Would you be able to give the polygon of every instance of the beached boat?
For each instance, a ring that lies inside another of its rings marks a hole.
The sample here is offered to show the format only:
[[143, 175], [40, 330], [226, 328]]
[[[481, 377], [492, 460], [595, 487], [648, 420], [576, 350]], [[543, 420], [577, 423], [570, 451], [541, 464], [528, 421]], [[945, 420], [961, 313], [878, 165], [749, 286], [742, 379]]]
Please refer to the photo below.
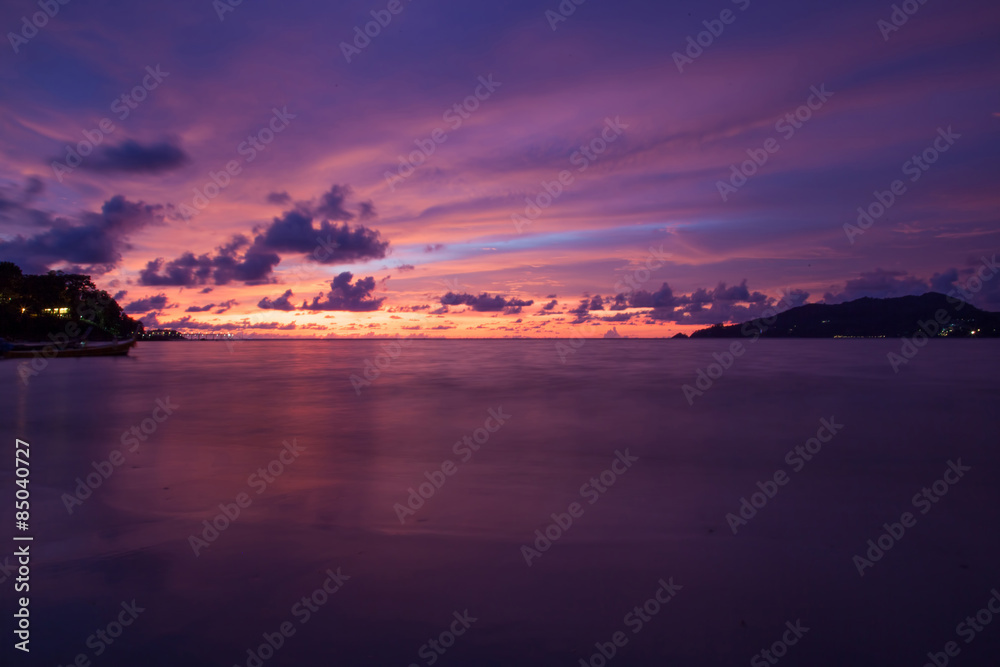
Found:
[[136, 342], [134, 337], [122, 341], [98, 342], [79, 341], [65, 344], [47, 343], [11, 343], [4, 341], [0, 341], [0, 358], [33, 358], [38, 355], [48, 358], [75, 357], [123, 356], [128, 354], [129, 350]]

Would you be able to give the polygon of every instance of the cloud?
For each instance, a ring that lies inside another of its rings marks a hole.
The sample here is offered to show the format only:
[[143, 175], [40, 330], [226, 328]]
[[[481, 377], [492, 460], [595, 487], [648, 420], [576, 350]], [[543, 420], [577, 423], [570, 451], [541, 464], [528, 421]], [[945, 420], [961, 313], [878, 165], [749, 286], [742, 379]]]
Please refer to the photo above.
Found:
[[[306, 255], [307, 260], [325, 264], [342, 264], [385, 258], [390, 243], [382, 240], [379, 231], [357, 224], [353, 228], [346, 223], [356, 217], [367, 220], [375, 217], [374, 204], [369, 201], [360, 203], [357, 216], [346, 208], [346, 201], [351, 191], [348, 186], [334, 185], [314, 202], [302, 202], [273, 220], [265, 227], [258, 229], [253, 245], [259, 252], [296, 253]], [[273, 193], [267, 198], [274, 203], [287, 202], [291, 198], [285, 193]]]
[[358, 206], [359, 210], [359, 218], [363, 220], [368, 220], [377, 217], [377, 213], [373, 202], [369, 200], [360, 202]]
[[573, 324], [577, 324], [585, 322], [591, 317], [588, 312], [591, 301], [589, 297], [586, 297], [582, 299], [577, 307], [568, 311], [568, 313], [576, 315], [576, 317], [570, 322]]
[[261, 248], [255, 244], [248, 247], [242, 257], [238, 256], [239, 251], [250, 243], [243, 235], [235, 235], [229, 243], [218, 248], [215, 254], [205, 254], [197, 256], [188, 251], [176, 259], [166, 263], [162, 257], [151, 261], [140, 272], [140, 284], [150, 286], [192, 286], [213, 282], [217, 285], [223, 285], [235, 281], [241, 281], [247, 284], [258, 284], [269, 282], [273, 269], [280, 261], [280, 255]]
[[[930, 285], [925, 281], [910, 275], [903, 271], [884, 270], [877, 267], [874, 271], [860, 273], [860, 277], [846, 281], [844, 288], [838, 293], [824, 293], [824, 302], [834, 304], [865, 297], [886, 298], [910, 295], [919, 295], [930, 291]], [[947, 274], [936, 277], [939, 285], [945, 279]]]
[[523, 300], [515, 298], [508, 299], [499, 295], [491, 296], [485, 292], [477, 296], [465, 293], [455, 294], [457, 293], [449, 292], [440, 298], [440, 302], [443, 306], [460, 305], [468, 305], [476, 312], [496, 312], [503, 311], [509, 314], [519, 313], [524, 306], [530, 306], [535, 302], [531, 300]]
[[6, 218], [5, 213], [11, 210], [23, 209], [45, 192], [45, 183], [38, 176], [28, 176], [23, 186], [0, 184], [0, 219]]
[[386, 257], [389, 242], [382, 240], [379, 231], [358, 224], [352, 229], [346, 222], [340, 225], [324, 220], [315, 228], [313, 215], [300, 209], [294, 209], [273, 220], [255, 239], [254, 245], [267, 251], [305, 254], [308, 260], [326, 264], [344, 264]]
[[947, 294], [955, 285], [959, 278], [957, 269], [951, 268], [942, 273], [935, 273], [930, 280], [931, 291]]
[[219, 304], [209, 304], [202, 306], [191, 306], [186, 309], [185, 312], [195, 313], [200, 312], [206, 312], [214, 308], [219, 308], [213, 312], [216, 314], [222, 314], [231, 309], [234, 305], [238, 305], [238, 303], [235, 299], [231, 299]]
[[[252, 242], [242, 234], [234, 235], [229, 242], [212, 253], [197, 255], [189, 251], [170, 261], [160, 257], [150, 261], [140, 273], [140, 284], [152, 286], [190, 286], [211, 283], [221, 285], [236, 281], [250, 285], [271, 282], [273, 269], [281, 260], [281, 253], [306, 253], [306, 259], [326, 264], [337, 263], [350, 263], [385, 257], [389, 243], [382, 240], [378, 231], [359, 225], [351, 227], [345, 222], [341, 225], [324, 218], [318, 227], [314, 227], [314, 214], [348, 220], [355, 216], [344, 208], [344, 199], [349, 191], [346, 187], [334, 186], [314, 204], [307, 203], [298, 205], [262, 228], [255, 228], [256, 235]], [[284, 193], [271, 193], [279, 200]], [[370, 206], [363, 210], [373, 211]]]
[[239, 304], [235, 299], [231, 299], [218, 304], [218, 309], [213, 312], [216, 314], [222, 314], [230, 310], [234, 306]]
[[[577, 316], [572, 322], [574, 325], [588, 321], [591, 317], [589, 314], [590, 311], [604, 311], [604, 300], [599, 294], [592, 297], [585, 296], [581, 299], [577, 307], [568, 311], [568, 312]], [[613, 300], [609, 296], [609, 301]]]
[[154, 311], [138, 318], [138, 321], [141, 322], [146, 329], [162, 328], [164, 325], [158, 321], [158, 317], [159, 313]]
[[810, 293], [800, 289], [792, 289], [786, 291], [780, 300], [784, 304], [789, 308], [797, 307], [805, 304]]
[[283, 192], [272, 192], [267, 195], [266, 200], [269, 203], [283, 206], [289, 204], [292, 198], [287, 192], [281, 191]]
[[609, 305], [608, 309], [612, 311], [619, 311], [627, 309], [629, 306], [629, 300], [628, 295], [622, 293], [609, 298], [608, 301]]
[[621, 322], [630, 320], [635, 313], [621, 312], [630, 309], [652, 309], [645, 312], [651, 322], [663, 321], [684, 324], [700, 324], [753, 319], [771, 305], [779, 311], [804, 303], [809, 293], [793, 289], [781, 302], [760, 292], [751, 292], [747, 286], [747, 281], [743, 280], [740, 284], [731, 286], [722, 281], [713, 289], [700, 288], [688, 295], [675, 295], [669, 284], [663, 283], [658, 291], [638, 290], [609, 297], [594, 296], [582, 298], [578, 306], [568, 312], [576, 316], [572, 323], [579, 324], [594, 319], [591, 313], [608, 307], [615, 315], [595, 318], [600, 321]]
[[373, 298], [372, 293], [375, 288], [375, 281], [374, 277], [359, 278], [353, 285], [351, 283], [353, 276], [350, 272], [343, 272], [333, 279], [330, 292], [314, 297], [312, 304], [307, 305], [303, 302], [303, 308], [313, 311], [343, 311], [362, 312], [378, 310], [385, 298]]
[[[712, 324], [721, 322], [750, 320], [758, 316], [770, 307], [774, 307], [779, 312], [789, 307], [760, 292], [752, 292], [748, 289], [745, 278], [740, 284], [729, 287], [722, 281], [713, 289], [699, 288], [689, 295], [674, 295], [668, 284], [664, 283], [659, 291], [650, 295], [635, 293], [635, 299], [630, 298], [630, 304], [650, 301], [654, 309], [647, 314], [653, 320], [675, 322], [681, 324]], [[803, 300], [809, 295], [804, 293]]]
[[[652, 293], [642, 290], [638, 290], [625, 295], [628, 307], [638, 308], [649, 307], [667, 309], [672, 309], [677, 303], [674, 297], [671, 289], [667, 283], [663, 283], [658, 291]], [[618, 295], [616, 301], [623, 295]]]
[[347, 197], [350, 193], [350, 188], [346, 186], [342, 186], [334, 184], [329, 191], [320, 196], [318, 203], [313, 208], [314, 213], [327, 219], [346, 221], [354, 218], [354, 214], [348, 211], [344, 205]]
[[[994, 312], [1000, 311], [1000, 278], [996, 273], [979, 272], [983, 267], [989, 265], [985, 264], [965, 269], [959, 271], [959, 279], [955, 284], [956, 296], [986, 310]], [[996, 263], [995, 254], [990, 261], [995, 267]], [[987, 277], [982, 277], [984, 273]]]
[[[140, 319], [147, 328], [159, 328], [182, 329], [221, 332], [232, 332], [250, 329], [273, 330], [293, 330], [300, 327], [295, 323], [263, 322], [252, 322], [246, 319], [236, 323], [218, 323], [200, 322], [187, 315], [175, 321], [165, 322], [159, 322], [155, 313]], [[301, 328], [318, 328], [313, 326], [306, 325]]]
[[438, 251], [444, 249], [445, 245], [439, 243], [435, 244], [427, 244], [424, 249], [424, 253], [430, 253]]
[[24, 192], [26, 196], [26, 201], [30, 202], [45, 191], [45, 184], [38, 176], [28, 176], [25, 187], [24, 188]]
[[126, 140], [116, 146], [108, 145], [98, 146], [92, 155], [84, 160], [80, 168], [102, 173], [115, 172], [122, 172], [152, 174], [161, 173], [179, 168], [187, 164], [191, 158], [178, 146], [171, 142], [161, 142], [145, 146], [134, 140]]
[[[17, 262], [26, 273], [41, 273], [58, 264], [67, 263], [83, 266], [108, 268], [120, 262], [122, 251], [130, 248], [128, 238], [145, 227], [163, 222], [165, 210], [163, 206], [128, 201], [123, 195], [116, 195], [105, 202], [99, 212], [83, 212], [75, 222], [59, 217], [51, 217], [46, 213], [17, 205], [17, 211], [4, 211], [6, 220], [10, 215], [23, 220], [26, 216], [34, 226], [43, 226], [45, 230], [28, 237], [19, 235], [8, 241], [0, 241], [0, 260]], [[90, 273], [101, 273], [103, 270], [89, 269]]]
[[517, 314], [522, 313], [523, 307], [532, 305], [535, 301], [531, 300], [527, 300], [527, 301], [516, 299], [510, 299], [508, 304], [504, 309], [504, 314]]
[[245, 328], [268, 330], [293, 330], [297, 328], [297, 324], [293, 323], [265, 322], [267, 323], [258, 323], [248, 324]]
[[262, 298], [257, 304], [258, 308], [265, 309], [270, 309], [286, 311], [298, 310], [289, 300], [293, 295], [293, 291], [290, 289], [284, 292], [281, 296], [273, 300], [267, 297]]
[[656, 292], [641, 290], [616, 295], [611, 310], [619, 311], [628, 308], [654, 308], [648, 314], [651, 319], [657, 321], [669, 321], [688, 324], [713, 323], [743, 317], [761, 310], [772, 301], [762, 292], [750, 292], [744, 279], [740, 284], [729, 287], [722, 281], [713, 289], [700, 288], [688, 295], [675, 295], [670, 285], [664, 282]]
[[136, 300], [124, 306], [123, 311], [129, 314], [145, 313], [150, 311], [161, 310], [168, 307], [168, 297], [162, 293], [157, 295]]

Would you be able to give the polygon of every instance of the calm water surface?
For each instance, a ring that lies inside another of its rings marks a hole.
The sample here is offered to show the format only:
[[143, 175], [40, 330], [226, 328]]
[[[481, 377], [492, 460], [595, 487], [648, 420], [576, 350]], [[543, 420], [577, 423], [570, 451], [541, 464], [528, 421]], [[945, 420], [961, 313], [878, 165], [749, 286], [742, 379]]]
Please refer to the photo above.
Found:
[[[810, 628], [781, 661], [790, 665], [922, 665], [949, 641], [959, 641], [961, 665], [992, 665], [1000, 652], [1000, 618], [966, 644], [955, 625], [984, 607], [1000, 581], [1000, 455], [997, 448], [1000, 346], [991, 341], [934, 341], [896, 374], [885, 359], [899, 341], [759, 341], [690, 405], [682, 392], [730, 341], [588, 341], [562, 361], [553, 341], [422, 341], [411, 342], [358, 395], [349, 379], [384, 350], [378, 341], [142, 343], [125, 359], [56, 359], [25, 386], [13, 361], [0, 362], [3, 438], [30, 442], [32, 495], [31, 656], [10, 664], [69, 665], [81, 652], [95, 665], [260, 665], [247, 655], [284, 624], [295, 631], [264, 665], [558, 665], [603, 664], [594, 654], [620, 630], [626, 641], [608, 665], [742, 665], [783, 637], [788, 621]], [[917, 522], [861, 577], [853, 559], [907, 510]], [[788, 480], [734, 535], [726, 518], [780, 469]], [[911, 500], [959, 460], [970, 469], [922, 514]], [[525, 549], [575, 502], [579, 508], [570, 526], [526, 564]], [[124, 460], [83, 502], [70, 501], [76, 487], [117, 450]], [[844, 426], [808, 461], [785, 455], [817, 435], [822, 418]], [[93, 637], [134, 600], [143, 610], [111, 645]], [[306, 616], [301, 604], [340, 568], [343, 586]], [[241, 495], [250, 502], [221, 532], [204, 534], [205, 525]], [[410, 490], [440, 484], [418, 509], [404, 512]], [[441, 637], [465, 611], [476, 621], [459, 638]], [[662, 607], [646, 602], [672, 577], [676, 595]], [[13, 526], [13, 492], [5, 492], [1, 520]], [[0, 466], [2, 488], [14, 489], [11, 464]], [[431, 638], [449, 645], [441, 655], [425, 645]], [[13, 608], [7, 579], [4, 616]], [[3, 653], [12, 654], [8, 620]]]

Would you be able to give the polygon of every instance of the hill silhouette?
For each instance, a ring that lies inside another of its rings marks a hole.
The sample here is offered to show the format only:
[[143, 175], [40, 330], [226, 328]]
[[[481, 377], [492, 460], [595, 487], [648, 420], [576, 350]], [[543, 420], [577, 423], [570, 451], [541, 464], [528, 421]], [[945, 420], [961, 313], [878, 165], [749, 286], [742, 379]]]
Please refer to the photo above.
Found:
[[770, 338], [894, 337], [911, 337], [921, 331], [930, 336], [956, 338], [1000, 337], [1000, 314], [981, 310], [962, 300], [935, 292], [930, 292], [919, 296], [908, 296], [893, 298], [875, 298], [867, 297], [839, 304], [808, 304], [793, 308], [768, 318], [760, 318], [735, 325], [717, 325], [691, 333], [691, 338], [726, 338], [750, 336]]

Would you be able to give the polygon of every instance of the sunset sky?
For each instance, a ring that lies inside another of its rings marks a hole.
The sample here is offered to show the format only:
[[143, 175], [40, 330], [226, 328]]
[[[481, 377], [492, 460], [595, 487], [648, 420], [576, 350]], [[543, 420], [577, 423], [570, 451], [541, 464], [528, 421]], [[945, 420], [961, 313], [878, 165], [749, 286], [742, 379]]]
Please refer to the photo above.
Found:
[[[199, 332], [249, 326], [259, 335], [596, 336], [666, 336], [804, 303], [945, 291], [964, 285], [1000, 245], [1000, 9], [994, 0], [909, 0], [911, 15], [887, 2], [672, 2], [520, 0], [486, 3], [412, 0], [148, 3], [70, 0], [66, 4], [12, 0], [0, 8], [5, 43], [0, 61], [0, 260], [16, 261], [27, 273], [59, 269], [88, 273], [144, 324]], [[1000, 282], [984, 284], [971, 298], [980, 307], [1000, 311]], [[867, 229], [856, 228], [859, 206], [876, 213]]]

